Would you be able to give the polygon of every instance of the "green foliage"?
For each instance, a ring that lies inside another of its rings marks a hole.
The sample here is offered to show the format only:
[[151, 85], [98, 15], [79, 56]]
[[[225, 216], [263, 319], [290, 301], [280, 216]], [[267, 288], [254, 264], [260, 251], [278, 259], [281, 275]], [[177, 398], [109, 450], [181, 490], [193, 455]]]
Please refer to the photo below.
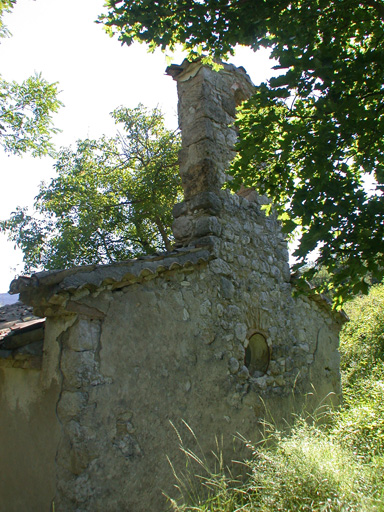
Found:
[[51, 142], [51, 136], [60, 130], [53, 127], [52, 118], [52, 113], [57, 112], [62, 104], [57, 98], [57, 83], [50, 84], [39, 75], [36, 75], [27, 79], [20, 84], [14, 81], [8, 82], [0, 77], [0, 144], [6, 152], [20, 155], [29, 151], [34, 156], [40, 156], [53, 152], [53, 146]]
[[[191, 505], [185, 503], [178, 505], [176, 501], [172, 502], [173, 510], [180, 512], [190, 511], [209, 512], [233, 512], [243, 510], [249, 512], [304, 511], [332, 512], [375, 511], [383, 510], [384, 505], [382, 489], [384, 483], [380, 461], [370, 465], [355, 457], [352, 451], [344, 447], [324, 430], [308, 423], [302, 419], [298, 419], [288, 435], [273, 429], [258, 446], [252, 448], [252, 458], [244, 463], [248, 475], [240, 482], [227, 475], [223, 471], [219, 474], [212, 472], [204, 465], [200, 467], [199, 478], [203, 486], [199, 495]], [[195, 460], [195, 455], [188, 455]]]
[[55, 167], [57, 174], [47, 185], [42, 183], [35, 201], [35, 215], [29, 215], [26, 209], [18, 207], [9, 219], [0, 223], [0, 230], [7, 232], [9, 237], [24, 253], [25, 270], [63, 268], [81, 264], [113, 262], [144, 254], [151, 254], [158, 250], [171, 249], [171, 209], [180, 196], [181, 191], [177, 161], [179, 138], [177, 134], [165, 129], [161, 112], [157, 109], [149, 111], [141, 105], [134, 109], [120, 107], [111, 114], [117, 124], [123, 127], [124, 133], [111, 138], [78, 141], [76, 149], [66, 148], [60, 150]]
[[268, 450], [263, 449], [255, 452], [255, 458], [252, 464], [252, 487], [253, 495], [252, 499], [257, 505], [254, 510], [346, 511], [359, 510], [375, 510], [371, 498], [373, 479], [368, 468], [364, 468], [352, 454], [330, 439], [323, 431], [300, 421], [293, 429], [289, 436], [283, 436], [275, 433], [275, 446]]
[[378, 456], [384, 456], [384, 284], [371, 287], [369, 295], [364, 297], [359, 296], [346, 305], [346, 310], [351, 320], [344, 327], [341, 333], [340, 340], [341, 365], [343, 381], [344, 408], [339, 414], [334, 430], [334, 434], [344, 446], [348, 447], [361, 457], [370, 460]]
[[[375, 279], [382, 280], [384, 273], [381, 263], [384, 252], [384, 226], [382, 222], [384, 201], [384, 122], [383, 64], [384, 60], [384, 6], [379, 0], [280, 0], [273, 2], [246, 0], [208, 0], [203, 2], [184, 0], [149, 2], [145, 0], [108, 0], [108, 12], [100, 18], [111, 34], [116, 33], [123, 43], [131, 44], [133, 40], [147, 41], [152, 47], [173, 48], [176, 43], [182, 43], [192, 57], [207, 54], [215, 58], [225, 57], [238, 44], [270, 48], [280, 75], [255, 88], [255, 95], [241, 107], [237, 124], [240, 132], [239, 155], [233, 165], [231, 187], [253, 186], [270, 196], [281, 216], [286, 232], [293, 232], [299, 225], [302, 239], [295, 253], [298, 268], [305, 265], [308, 254], [317, 251], [319, 264], [332, 275], [335, 303], [340, 305], [344, 298], [368, 289], [365, 277], [368, 273]], [[376, 190], [369, 197], [363, 187], [364, 174], [377, 181]], [[310, 278], [314, 272], [308, 271], [304, 278]]]
[[349, 388], [359, 380], [363, 381], [376, 374], [384, 374], [384, 285], [371, 286], [369, 295], [364, 297], [360, 296], [356, 297], [353, 301], [346, 305], [345, 310], [351, 319], [344, 327], [341, 333], [340, 340], [341, 366], [344, 378], [344, 388]]
[[2, 18], [5, 12], [6, 13], [12, 12], [11, 11], [14, 6], [16, 2], [16, 0], [0, 0], [0, 38], [8, 37], [10, 34], [7, 28], [4, 24]]
[[[273, 44], [272, 55], [281, 62], [277, 68], [285, 73], [256, 88], [254, 97], [241, 109], [238, 124], [240, 131], [239, 156], [233, 165], [234, 185], [243, 184], [256, 187], [270, 196], [280, 214], [286, 213], [285, 229], [290, 233], [298, 224], [303, 234], [298, 248], [294, 254], [298, 259], [297, 268], [305, 264], [307, 255], [318, 250], [317, 264], [326, 268], [332, 276], [335, 298], [352, 296], [360, 291], [367, 293], [368, 287], [364, 278], [368, 274], [377, 279], [383, 278], [382, 255], [384, 251], [384, 227], [382, 221], [384, 209], [384, 198], [381, 194], [384, 184], [384, 97], [382, 87], [383, 76], [384, 42], [382, 36], [384, 25], [382, 9], [374, 2], [367, 6], [355, 1], [345, 0], [337, 3], [325, 1], [294, 3], [290, 9], [281, 13], [281, 19], [270, 39]], [[377, 181], [376, 191], [370, 198], [364, 189], [363, 180], [364, 173]], [[313, 275], [309, 271], [304, 277], [309, 278]]]
[[384, 370], [380, 373], [376, 371], [371, 375], [352, 384], [354, 385], [344, 387], [344, 407], [337, 415], [334, 428], [332, 433], [335, 439], [341, 444], [361, 459], [375, 463], [381, 456], [384, 465]]
[[[20, 155], [29, 151], [34, 156], [41, 156], [48, 153], [53, 154], [53, 146], [50, 138], [60, 130], [53, 127], [52, 115], [58, 111], [62, 104], [57, 98], [58, 93], [57, 83], [49, 84], [39, 73], [19, 83], [15, 81], [9, 82], [0, 77], [0, 144], [5, 152]], [[11, 35], [3, 22], [3, 14], [11, 12], [17, 0], [0, 0], [0, 38], [7, 37]]]
[[258, 1], [256, 6], [253, 0], [207, 0], [203, 2], [198, 0], [176, 0], [172, 1], [160, 0], [153, 2], [149, 0], [107, 0], [106, 5], [108, 12], [100, 17], [110, 35], [117, 34], [122, 43], [130, 45], [133, 41], [148, 42], [151, 48], [160, 47], [164, 50], [168, 48], [173, 50], [176, 44], [180, 43], [194, 56], [199, 56], [203, 53], [220, 57], [231, 51], [236, 44], [255, 45], [264, 40], [264, 35], [268, 29], [268, 19], [275, 20], [280, 10], [290, 4], [287, 0], [272, 3]]

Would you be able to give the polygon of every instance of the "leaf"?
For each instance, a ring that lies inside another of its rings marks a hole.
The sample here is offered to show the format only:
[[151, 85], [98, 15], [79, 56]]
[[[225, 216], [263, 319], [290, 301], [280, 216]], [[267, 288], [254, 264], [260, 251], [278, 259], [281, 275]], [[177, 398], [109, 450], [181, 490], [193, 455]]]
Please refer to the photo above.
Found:
[[122, 133], [113, 138], [102, 137], [97, 140], [86, 139], [77, 141], [76, 148], [61, 148], [55, 165], [56, 175], [48, 184], [42, 184], [35, 200], [35, 213], [29, 215], [25, 209], [17, 208], [10, 218], [0, 224], [0, 228], [24, 253], [25, 270], [66, 268], [74, 265], [120, 261], [135, 256], [171, 248], [172, 207], [180, 199], [181, 189], [178, 171], [178, 151], [180, 143], [178, 134], [165, 129], [161, 112], [157, 108], [151, 111], [140, 105], [134, 109], [120, 107], [112, 113], [114, 120], [123, 126]]

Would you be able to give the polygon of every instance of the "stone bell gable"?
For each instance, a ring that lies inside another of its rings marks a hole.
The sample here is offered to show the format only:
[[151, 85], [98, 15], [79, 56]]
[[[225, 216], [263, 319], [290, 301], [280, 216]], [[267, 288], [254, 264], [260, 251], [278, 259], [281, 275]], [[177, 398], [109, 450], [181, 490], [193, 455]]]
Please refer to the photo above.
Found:
[[[224, 330], [235, 329], [229, 367], [242, 403], [247, 402], [250, 388], [264, 399], [276, 396], [290, 396], [294, 391], [305, 396], [314, 387], [323, 397], [330, 393], [340, 393], [339, 359], [337, 349], [338, 332], [345, 319], [343, 315], [333, 312], [325, 299], [320, 296], [293, 298], [294, 286], [291, 280], [287, 243], [275, 215], [266, 216], [262, 208], [267, 199], [253, 191], [243, 191], [239, 196], [222, 190], [222, 185], [228, 178], [225, 173], [235, 155], [234, 148], [237, 136], [234, 124], [237, 106], [252, 95], [253, 85], [245, 70], [229, 64], [223, 64], [219, 72], [201, 63], [184, 61], [180, 66], [172, 65], [167, 71], [177, 83], [179, 99], [178, 110], [183, 139], [179, 160], [185, 200], [174, 207], [175, 220], [173, 226], [176, 243], [180, 246], [210, 247], [215, 260], [210, 267], [220, 276], [219, 297], [225, 299], [217, 309], [222, 312], [217, 321], [217, 332], [223, 331], [222, 336], [232, 336]], [[225, 313], [230, 311], [230, 322]], [[262, 360], [255, 362], [259, 354]]]
[[[242, 457], [241, 444], [233, 452], [233, 439], [237, 433], [256, 441], [259, 425], [268, 412], [277, 421], [288, 418], [309, 399], [314, 407], [327, 398], [337, 404], [340, 388], [338, 334], [344, 320], [322, 297], [293, 296], [286, 243], [277, 219], [262, 212], [262, 199], [252, 192], [252, 202], [221, 189], [229, 163], [233, 157], [236, 133], [232, 125], [236, 106], [252, 93], [252, 85], [244, 70], [227, 64], [218, 73], [200, 62], [167, 68], [177, 82], [179, 94], [179, 115], [183, 141], [179, 168], [186, 198], [174, 207], [176, 248], [171, 252], [108, 265], [90, 265], [21, 277], [10, 285], [12, 290], [41, 317], [46, 317], [41, 365], [37, 368], [0, 365], [0, 442], [8, 447], [0, 461], [0, 494], [8, 512], [19, 510], [69, 512], [102, 511], [163, 512], [167, 507], [165, 495], [174, 495], [174, 480], [168, 458], [176, 469], [185, 467], [173, 426], [182, 434], [194, 431], [207, 458], [216, 445], [215, 437], [221, 439], [225, 463]], [[45, 445], [45, 451], [34, 449]]]
[[167, 69], [167, 73], [172, 76], [177, 83], [179, 102], [178, 106], [179, 124], [182, 134], [182, 148], [180, 154], [180, 173], [186, 200], [204, 191], [220, 192], [222, 186], [226, 180], [225, 172], [235, 155], [234, 148], [237, 138], [236, 130], [233, 125], [236, 115], [236, 107], [251, 96], [253, 91], [253, 84], [243, 68], [238, 68], [229, 64], [221, 64], [222, 68], [218, 73], [208, 66], [202, 65], [201, 61], [193, 62], [184, 61], [180, 66], [173, 65]]

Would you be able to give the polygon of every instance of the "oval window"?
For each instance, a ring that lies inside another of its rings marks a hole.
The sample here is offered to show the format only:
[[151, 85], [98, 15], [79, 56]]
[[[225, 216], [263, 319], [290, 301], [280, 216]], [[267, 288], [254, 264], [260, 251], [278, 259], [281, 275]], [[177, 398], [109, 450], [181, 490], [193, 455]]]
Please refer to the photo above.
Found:
[[249, 339], [249, 343], [246, 349], [245, 360], [245, 364], [249, 371], [251, 375], [255, 372], [260, 372], [265, 373], [268, 369], [270, 358], [270, 350], [265, 337], [259, 333], [254, 333]]

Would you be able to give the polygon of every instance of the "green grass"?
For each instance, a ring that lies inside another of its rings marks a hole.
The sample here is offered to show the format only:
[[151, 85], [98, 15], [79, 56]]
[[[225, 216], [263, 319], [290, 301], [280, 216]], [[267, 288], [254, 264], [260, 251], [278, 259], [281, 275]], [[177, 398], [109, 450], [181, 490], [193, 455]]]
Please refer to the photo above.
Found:
[[250, 447], [250, 458], [245, 464], [247, 476], [240, 481], [223, 472], [211, 472], [207, 464], [190, 452], [185, 452], [187, 456], [200, 466], [197, 472], [195, 464], [195, 483], [190, 473], [188, 479], [178, 477], [180, 494], [180, 500], [172, 503], [174, 512], [198, 511], [203, 512], [226, 512], [245, 511], [249, 512], [298, 511], [310, 511], [371, 512], [384, 510], [383, 480], [384, 458], [379, 462], [377, 458], [368, 463], [342, 444], [329, 428], [317, 427], [298, 417], [289, 435], [273, 429], [258, 446]]
[[325, 512], [384, 512], [384, 285], [373, 286], [368, 297], [358, 297], [347, 306], [347, 312], [351, 319], [342, 332], [340, 348], [341, 353], [344, 406], [338, 411], [329, 411], [327, 423], [323, 421], [318, 425], [313, 416], [303, 416], [296, 418], [288, 433], [279, 431], [271, 425], [265, 431], [263, 439], [258, 445], [250, 447], [250, 458], [243, 463], [244, 477], [236, 480], [224, 466], [218, 449], [213, 469], [206, 461], [181, 445], [189, 465], [185, 474], [175, 474], [179, 490], [179, 500], [171, 501], [173, 512], [271, 512], [280, 511], [289, 512], [302, 511]]
[[343, 391], [348, 393], [350, 388], [361, 381], [374, 379], [379, 381], [384, 373], [384, 285], [371, 286], [370, 293], [366, 296], [357, 297], [352, 301], [346, 304], [345, 309], [351, 320], [344, 327], [340, 336], [340, 347]]
[[341, 442], [359, 456], [369, 460], [374, 457], [384, 455], [384, 284], [371, 287], [370, 292], [367, 296], [358, 297], [346, 305], [346, 311], [352, 320], [344, 327], [340, 337], [340, 344], [342, 379], [344, 406], [338, 416], [338, 420], [335, 432]]
[[363, 458], [368, 462], [378, 456], [383, 456], [384, 452], [384, 377], [376, 372], [371, 378], [361, 379], [352, 386], [348, 387], [345, 392], [345, 403], [343, 408], [339, 412], [335, 413], [335, 425], [333, 431], [333, 435], [344, 447], [348, 447], [355, 455]]

